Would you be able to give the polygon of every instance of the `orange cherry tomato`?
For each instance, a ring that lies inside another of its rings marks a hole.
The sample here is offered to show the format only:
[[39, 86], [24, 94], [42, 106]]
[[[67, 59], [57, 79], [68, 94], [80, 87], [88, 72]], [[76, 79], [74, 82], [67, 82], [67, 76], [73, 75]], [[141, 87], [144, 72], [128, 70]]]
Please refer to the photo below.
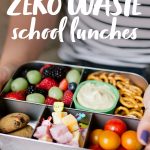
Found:
[[120, 139], [119, 135], [116, 133], [112, 131], [106, 130], [107, 131], [103, 131], [101, 134], [100, 138], [99, 139], [99, 143], [101, 147], [105, 150], [113, 150], [117, 149], [120, 145], [121, 140]]
[[104, 131], [100, 129], [96, 129], [92, 131], [90, 135], [90, 141], [92, 145], [96, 145], [99, 144], [99, 137], [100, 137], [102, 132]]
[[137, 133], [134, 131], [131, 130], [124, 132], [121, 137], [121, 141], [122, 145], [125, 149], [132, 150], [141, 150], [142, 149], [142, 145], [140, 144], [137, 138]]

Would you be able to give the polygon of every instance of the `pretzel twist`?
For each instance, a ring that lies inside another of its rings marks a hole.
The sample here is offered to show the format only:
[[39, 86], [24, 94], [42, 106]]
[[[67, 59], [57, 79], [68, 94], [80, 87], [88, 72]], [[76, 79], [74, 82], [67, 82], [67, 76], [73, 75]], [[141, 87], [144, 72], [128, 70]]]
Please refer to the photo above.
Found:
[[139, 108], [139, 105], [138, 104], [133, 98], [129, 97], [121, 97], [120, 99], [120, 103], [124, 106], [128, 108], [137, 108], [135, 109]]
[[129, 113], [129, 111], [126, 107], [120, 106], [115, 110], [115, 114], [118, 115], [127, 116]]
[[128, 115], [126, 116], [132, 116], [130, 117], [134, 116], [139, 119], [141, 119], [143, 115], [143, 114], [137, 111], [130, 111]]

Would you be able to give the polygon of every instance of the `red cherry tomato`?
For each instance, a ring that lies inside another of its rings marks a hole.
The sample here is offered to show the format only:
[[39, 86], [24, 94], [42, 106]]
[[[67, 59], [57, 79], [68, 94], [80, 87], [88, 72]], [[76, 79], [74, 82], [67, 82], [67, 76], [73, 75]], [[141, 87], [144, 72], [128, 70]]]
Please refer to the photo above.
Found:
[[91, 150], [104, 150], [98, 145], [93, 145], [88, 148]]
[[119, 135], [121, 136], [127, 129], [127, 127], [125, 123], [121, 120], [116, 118], [112, 119], [111, 119], [107, 121], [104, 127], [104, 130], [109, 130], [115, 132]]
[[122, 146], [128, 150], [141, 150], [142, 148], [142, 146], [139, 142], [137, 138], [137, 133], [135, 131], [129, 130], [130, 131], [126, 131], [126, 132], [122, 134], [121, 138], [121, 142]]

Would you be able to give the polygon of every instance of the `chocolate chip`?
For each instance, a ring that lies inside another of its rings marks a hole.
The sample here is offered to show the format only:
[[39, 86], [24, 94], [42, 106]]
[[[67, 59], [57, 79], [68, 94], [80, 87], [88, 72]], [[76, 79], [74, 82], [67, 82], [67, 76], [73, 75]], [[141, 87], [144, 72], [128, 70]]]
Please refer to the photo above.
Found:
[[20, 119], [21, 123], [23, 123], [24, 125], [25, 121], [25, 120], [22, 116]]
[[21, 123], [20, 122], [15, 120], [15, 124], [14, 122], [15, 127], [20, 127]]

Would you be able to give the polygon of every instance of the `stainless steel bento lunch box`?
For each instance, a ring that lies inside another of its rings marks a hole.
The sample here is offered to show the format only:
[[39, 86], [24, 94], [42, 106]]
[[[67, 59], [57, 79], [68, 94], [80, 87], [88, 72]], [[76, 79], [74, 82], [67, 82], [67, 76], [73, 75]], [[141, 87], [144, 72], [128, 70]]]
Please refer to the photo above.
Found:
[[[137, 130], [138, 122], [139, 124], [139, 119], [111, 114], [99, 113], [89, 111], [80, 110], [75, 108], [74, 102], [73, 101], [69, 108], [65, 107], [65, 111], [69, 113], [74, 115], [77, 113], [85, 113], [87, 117], [88, 130], [86, 134], [86, 136], [83, 143], [83, 148], [78, 148], [65, 145], [61, 144], [46, 142], [37, 140], [32, 135], [32, 138], [26, 138], [9, 135], [1, 133], [0, 134], [0, 149], [3, 150], [32, 150], [34, 149], [39, 150], [43, 149], [44, 150], [51, 150], [49, 149], [56, 150], [81, 149], [88, 149], [89, 147], [89, 133], [93, 130], [97, 128], [103, 128], [104, 124], [110, 119], [114, 118], [118, 118], [124, 121], [127, 125], [128, 129], [133, 130]], [[8, 85], [6, 84], [1, 93], [0, 108], [0, 117], [2, 117], [9, 113], [20, 112], [24, 113], [30, 116], [30, 120], [29, 124], [33, 127], [33, 133], [34, 133], [40, 122], [42, 118], [44, 118], [51, 115], [51, 114], [53, 110], [53, 106], [48, 106], [44, 104], [37, 104], [24, 101], [20, 101], [2, 97], [5, 93], [5, 87]], [[137, 74], [128, 72], [110, 70], [104, 69], [87, 67], [71, 65], [54, 63], [41, 61], [33, 61], [35, 62], [30, 62], [19, 67], [15, 73], [13, 74], [12, 79], [14, 79], [21, 76], [23, 71], [28, 70], [35, 69], [39, 70], [44, 64], [50, 64], [70, 67], [71, 68], [76, 68], [80, 70], [81, 74], [80, 83], [86, 80], [88, 75], [96, 71], [111, 73], [118, 73], [128, 78], [133, 84], [139, 86], [144, 92], [148, 85], [148, 84], [146, 80], [141, 76]]]

